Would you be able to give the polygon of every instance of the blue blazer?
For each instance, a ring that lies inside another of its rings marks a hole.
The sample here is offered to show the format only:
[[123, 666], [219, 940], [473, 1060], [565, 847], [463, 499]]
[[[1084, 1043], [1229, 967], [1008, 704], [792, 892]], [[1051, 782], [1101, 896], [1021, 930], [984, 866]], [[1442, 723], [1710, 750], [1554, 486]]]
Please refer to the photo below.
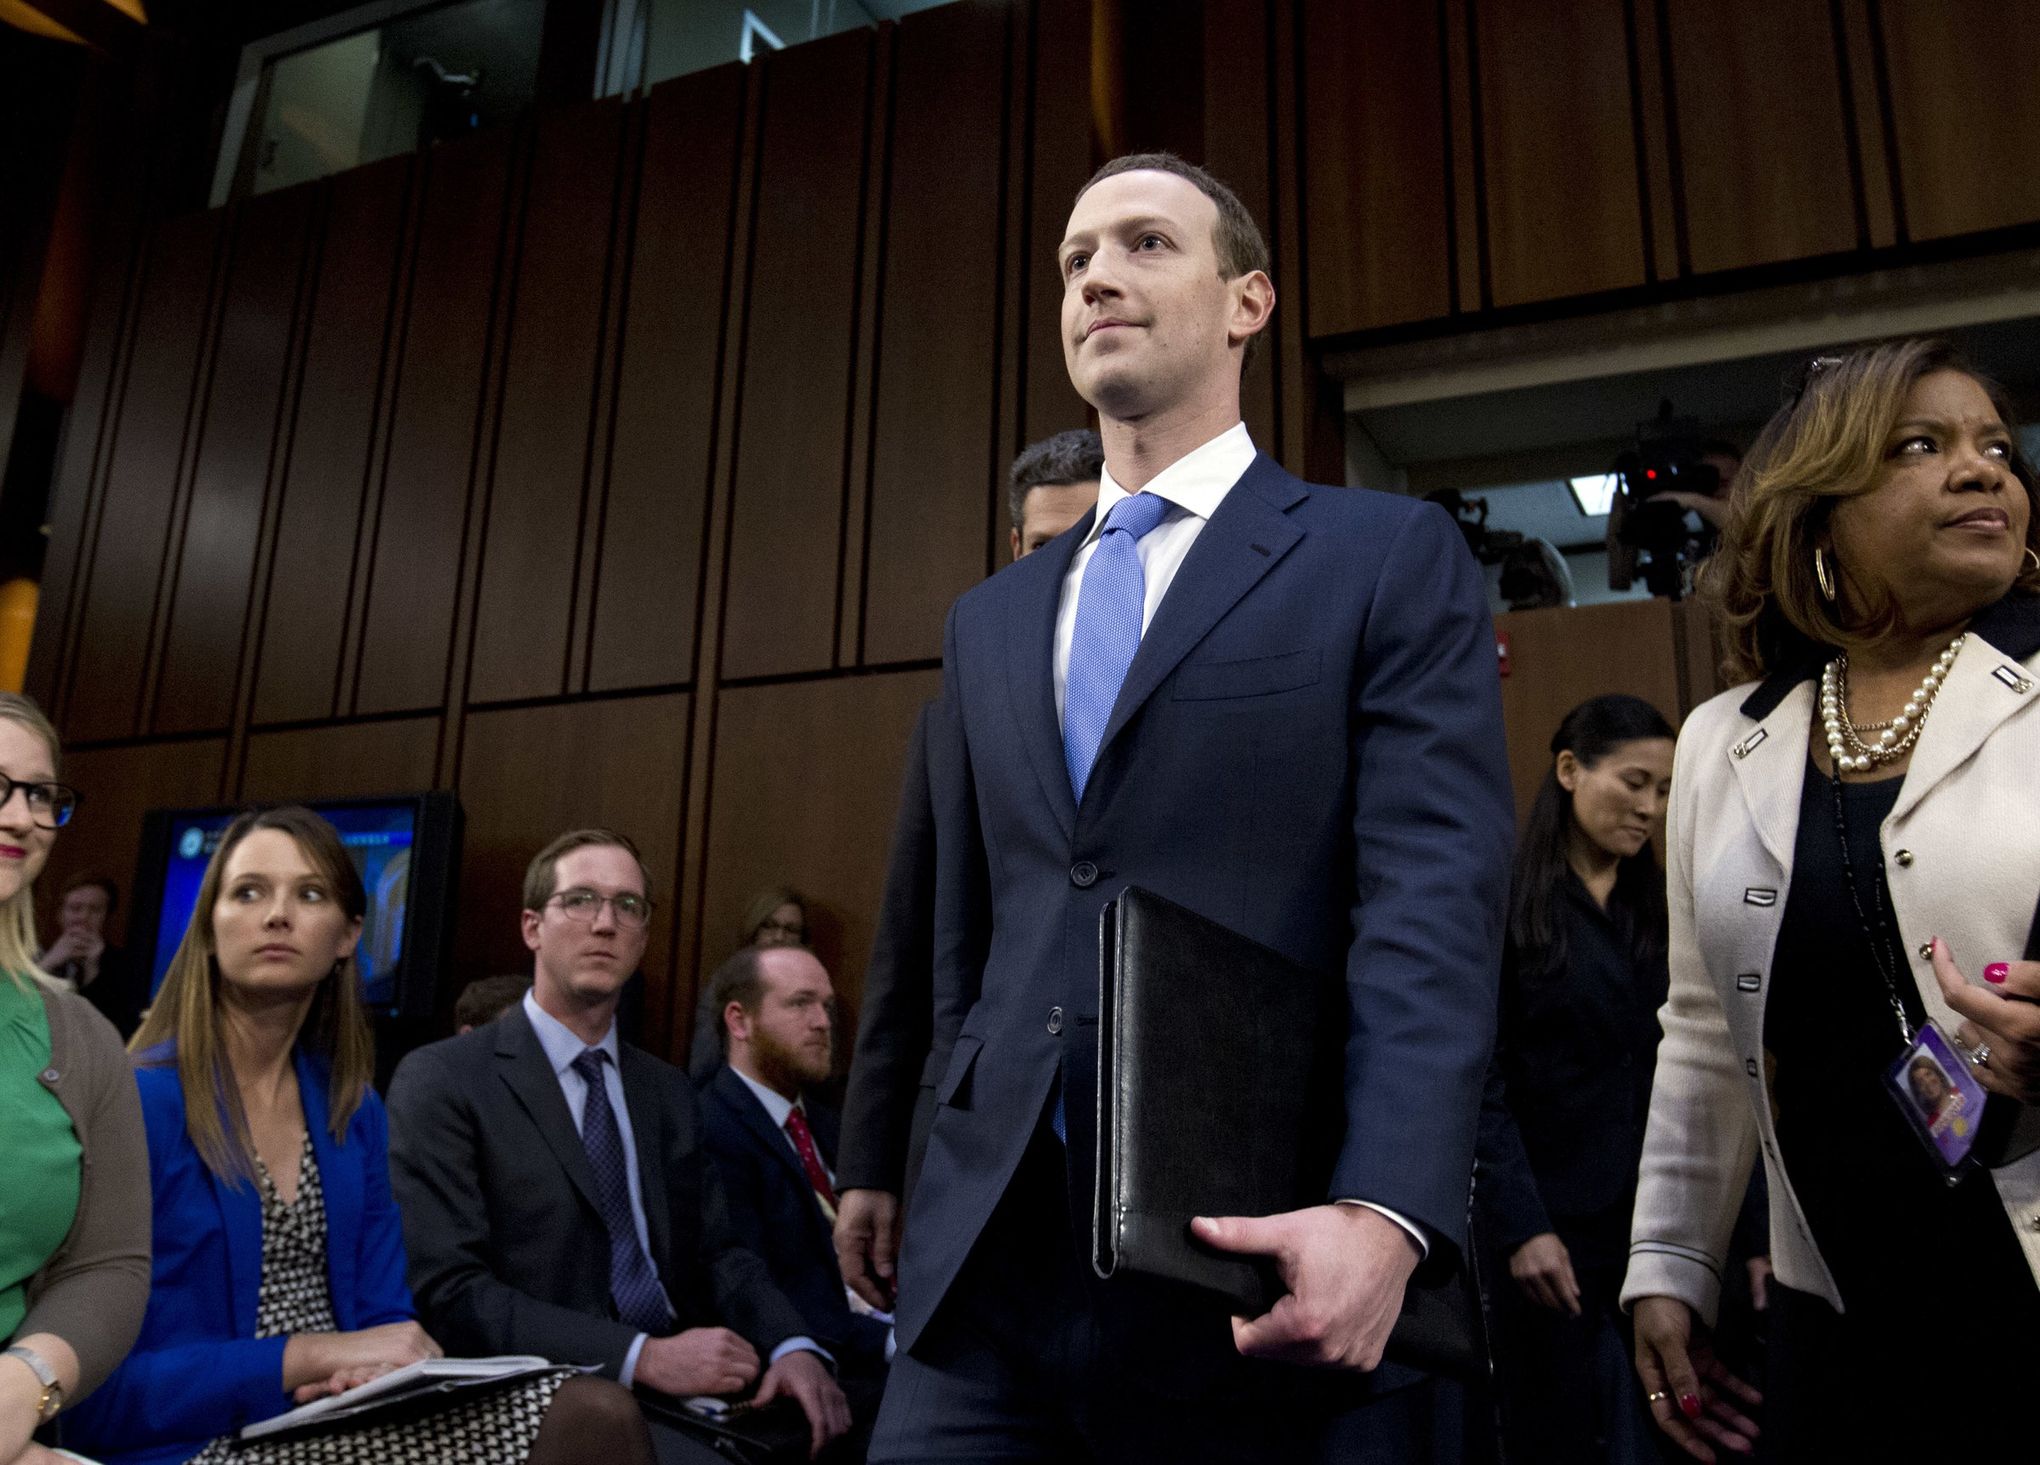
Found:
[[[1091, 519], [961, 596], [946, 627], [943, 690], [927, 733], [936, 838], [930, 1131], [904, 1228], [897, 1340], [910, 1349], [960, 1271], [1059, 1086], [1066, 1099], [1069, 1208], [1086, 1250], [1094, 1160], [1100, 912], [1122, 887], [1136, 883], [1318, 969], [1345, 1010], [1344, 1032], [1330, 1032], [1345, 1102], [1312, 1117], [1305, 1151], [1321, 1156], [1327, 1199], [1369, 1200], [1401, 1212], [1426, 1230], [1434, 1266], [1452, 1265], [1464, 1238], [1477, 1121], [1492, 1036], [1513, 827], [1492, 621], [1478, 565], [1443, 511], [1408, 497], [1304, 484], [1261, 455], [1226, 495], [1184, 561], [1132, 660], [1081, 803], [1072, 796], [1053, 697], [1052, 648], [1061, 584]], [[1231, 1351], [1222, 1314], [1203, 1321], [1213, 1355]], [[1133, 1345], [1167, 1341], [1160, 1317]]]
[[[253, 1183], [229, 1184], [208, 1170], [186, 1132], [184, 1102], [175, 1066], [143, 1066], [136, 1071], [149, 1142], [154, 1221], [153, 1283], [141, 1335], [123, 1364], [104, 1385], [65, 1417], [65, 1443], [110, 1465], [170, 1465], [195, 1455], [209, 1440], [293, 1407], [281, 1384], [286, 1337], [255, 1338], [262, 1257], [261, 1200]], [[414, 1319], [399, 1220], [389, 1182], [387, 1128], [383, 1106], [371, 1090], [337, 1143], [330, 1132], [326, 1067], [300, 1051], [295, 1060], [303, 1109], [319, 1168], [327, 1227], [327, 1275], [338, 1328], [347, 1331]]]

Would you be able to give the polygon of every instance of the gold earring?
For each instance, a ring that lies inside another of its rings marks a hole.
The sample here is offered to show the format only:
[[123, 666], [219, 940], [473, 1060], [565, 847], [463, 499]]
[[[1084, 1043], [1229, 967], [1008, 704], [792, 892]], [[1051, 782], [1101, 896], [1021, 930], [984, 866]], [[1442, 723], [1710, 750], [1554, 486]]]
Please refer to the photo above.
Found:
[[1813, 552], [1814, 566], [1819, 589], [1824, 599], [1833, 604], [1837, 597], [1835, 586], [1822, 550], [1817, 546]]

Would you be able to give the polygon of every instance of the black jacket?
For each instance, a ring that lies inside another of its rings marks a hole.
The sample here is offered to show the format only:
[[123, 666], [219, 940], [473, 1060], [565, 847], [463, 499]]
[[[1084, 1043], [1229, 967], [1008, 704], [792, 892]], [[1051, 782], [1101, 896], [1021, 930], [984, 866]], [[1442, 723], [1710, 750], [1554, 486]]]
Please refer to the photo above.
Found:
[[[700, 1095], [705, 1143], [723, 1180], [733, 1227], [741, 1242], [764, 1259], [774, 1282], [802, 1313], [808, 1335], [846, 1361], [883, 1362], [887, 1328], [882, 1322], [854, 1313], [848, 1304], [828, 1221], [792, 1146], [742, 1079], [725, 1063]], [[824, 1163], [833, 1169], [841, 1120], [835, 1109], [808, 1096], [802, 1105]]]
[[[637, 1331], [616, 1318], [609, 1287], [610, 1248], [585, 1150], [554, 1072], [524, 1010], [515, 1006], [494, 1023], [415, 1051], [401, 1062], [390, 1085], [391, 1179], [402, 1215], [412, 1292], [427, 1330], [453, 1355], [533, 1354], [565, 1363], [598, 1364], [606, 1377], [617, 1377]], [[764, 1262], [736, 1240], [719, 1178], [706, 1156], [694, 1092], [679, 1069], [627, 1044], [620, 1046], [620, 1071], [637, 1152], [652, 1260], [677, 1314], [676, 1332], [699, 1326], [726, 1326], [751, 1342], [761, 1355], [806, 1329], [798, 1311], [772, 1283]]]

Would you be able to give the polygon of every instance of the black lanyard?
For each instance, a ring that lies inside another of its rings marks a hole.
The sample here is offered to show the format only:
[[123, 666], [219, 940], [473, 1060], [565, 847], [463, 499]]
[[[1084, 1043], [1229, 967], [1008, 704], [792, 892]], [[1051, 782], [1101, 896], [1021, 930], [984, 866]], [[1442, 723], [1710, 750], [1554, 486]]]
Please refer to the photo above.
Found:
[[1844, 786], [1837, 765], [1830, 772], [1836, 828], [1846, 888], [1883, 981], [1905, 1045], [1913, 1043], [1915, 1031], [1901, 997], [1897, 974], [1906, 967], [1886, 894], [1881, 849], [1876, 879], [1872, 886], [1872, 902], [1875, 909], [1875, 922], [1864, 910], [1853, 865], [1845, 809]]

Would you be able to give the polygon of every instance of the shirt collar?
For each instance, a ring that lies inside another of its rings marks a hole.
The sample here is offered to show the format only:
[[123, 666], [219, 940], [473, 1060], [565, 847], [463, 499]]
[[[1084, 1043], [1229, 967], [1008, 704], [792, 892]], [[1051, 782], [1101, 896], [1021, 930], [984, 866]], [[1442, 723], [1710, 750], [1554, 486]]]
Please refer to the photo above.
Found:
[[797, 1104], [732, 1065], [731, 1070], [747, 1087], [766, 1110], [775, 1128], [784, 1129], [789, 1115]]
[[607, 1054], [611, 1062], [620, 1065], [620, 1049], [614, 1018], [601, 1040], [590, 1046], [569, 1028], [543, 1009], [537, 1002], [533, 991], [527, 990], [522, 999], [523, 1009], [556, 1075], [563, 1076], [586, 1048], [592, 1046]]
[[[1232, 486], [1243, 476], [1258, 454], [1243, 421], [1172, 463], [1147, 484], [1142, 491], [1156, 494], [1177, 508], [1208, 521]], [[1085, 543], [1096, 540], [1113, 507], [1128, 495], [1105, 467], [1101, 472], [1097, 510]]]

